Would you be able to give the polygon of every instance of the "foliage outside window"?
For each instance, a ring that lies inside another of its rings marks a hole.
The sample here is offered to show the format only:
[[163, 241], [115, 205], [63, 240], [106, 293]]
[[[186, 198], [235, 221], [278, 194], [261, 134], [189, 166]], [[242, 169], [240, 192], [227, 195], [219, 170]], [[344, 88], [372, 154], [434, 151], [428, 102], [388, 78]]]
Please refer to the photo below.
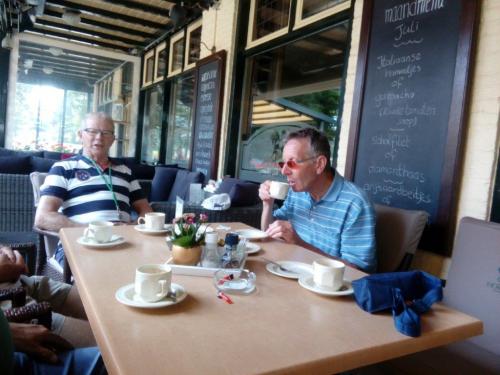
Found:
[[191, 145], [193, 133], [194, 79], [194, 74], [190, 73], [189, 74], [177, 77], [172, 84], [171, 100], [169, 114], [169, 122], [167, 138], [166, 161], [167, 164], [177, 164], [182, 167], [187, 168], [189, 167], [191, 155]]
[[187, 46], [185, 56], [185, 65], [184, 69], [186, 70], [195, 66], [196, 62], [200, 59], [201, 44], [202, 20], [200, 19], [199, 21], [195, 22], [188, 26], [187, 31], [187, 36], [186, 38], [187, 42]]
[[32, 150], [39, 149], [66, 152], [76, 152], [82, 147], [77, 135], [82, 120], [88, 110], [91, 99], [91, 95], [87, 92], [83, 92], [59, 89], [51, 86], [22, 83], [18, 82], [16, 87], [14, 121], [15, 125], [8, 130], [14, 133], [9, 137], [10, 143], [5, 146], [14, 149]]
[[167, 63], [168, 59], [168, 55], [166, 46], [166, 42], [159, 44], [155, 49], [155, 70], [154, 81], [155, 83], [161, 81], [165, 77], [166, 73]]
[[170, 76], [177, 74], [182, 72], [183, 67], [184, 49], [184, 31], [182, 31], [171, 37], [170, 42], [169, 68], [168, 71]]

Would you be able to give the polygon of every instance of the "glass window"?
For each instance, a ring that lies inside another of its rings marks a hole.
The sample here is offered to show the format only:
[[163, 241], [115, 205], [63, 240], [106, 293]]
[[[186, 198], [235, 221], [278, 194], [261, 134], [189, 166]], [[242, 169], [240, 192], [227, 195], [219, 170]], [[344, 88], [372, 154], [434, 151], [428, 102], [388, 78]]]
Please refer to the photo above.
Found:
[[351, 4], [351, 0], [298, 0], [295, 21], [294, 29], [310, 24], [326, 17], [342, 11], [349, 8]]
[[149, 85], [153, 83], [154, 73], [154, 66], [155, 50], [153, 49], [145, 54], [143, 60], [143, 81], [142, 83], [143, 87]]
[[189, 167], [191, 155], [191, 145], [193, 133], [193, 113], [194, 91], [194, 74], [190, 73], [176, 78], [172, 85], [171, 100], [169, 113], [170, 115], [167, 138], [166, 161], [167, 164], [177, 164], [182, 167], [187, 168]]
[[145, 92], [145, 98], [143, 124], [142, 135], [142, 141], [141, 160], [150, 163], [157, 163], [159, 160], [159, 156], [161, 140], [162, 118], [162, 113], [164, 97], [164, 93], [162, 85], [156, 85]]
[[[336, 154], [335, 148], [338, 131], [338, 119], [348, 36], [348, 21], [324, 31], [311, 35], [282, 47], [276, 48], [248, 58], [247, 63], [250, 84], [247, 89], [249, 103], [246, 132], [247, 141], [243, 142], [240, 174], [242, 178], [263, 179], [263, 175], [277, 173], [276, 164], [281, 158], [283, 135], [293, 128], [312, 126], [325, 132], [330, 140], [334, 158]], [[309, 56], [305, 60], [302, 56]]]
[[290, 0], [252, 0], [251, 5], [249, 26], [250, 24], [250, 30], [248, 36], [247, 44], [249, 47], [263, 42], [279, 35], [282, 35], [288, 32], [289, 19], [290, 13]]

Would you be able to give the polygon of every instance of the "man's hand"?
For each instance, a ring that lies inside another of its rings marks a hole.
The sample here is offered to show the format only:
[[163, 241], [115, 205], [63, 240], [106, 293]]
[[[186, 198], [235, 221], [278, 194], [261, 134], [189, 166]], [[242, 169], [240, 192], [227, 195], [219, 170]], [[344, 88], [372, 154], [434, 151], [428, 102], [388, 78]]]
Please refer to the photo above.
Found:
[[271, 181], [267, 180], [261, 184], [259, 188], [259, 197], [263, 202], [265, 204], [267, 203], [272, 205], [275, 199], [270, 196], [270, 187]]
[[266, 232], [270, 237], [277, 239], [283, 239], [285, 242], [295, 244], [302, 244], [303, 241], [301, 239], [298, 235], [289, 221], [277, 220], [270, 224]]
[[58, 363], [57, 351], [72, 349], [72, 345], [61, 337], [53, 333], [43, 326], [39, 325], [16, 323], [10, 323], [10, 327], [15, 350], [23, 352], [27, 354], [32, 355], [41, 360], [52, 363]]
[[17, 280], [21, 274], [29, 272], [22, 256], [18, 251], [14, 251], [7, 247], [0, 247], [0, 282], [13, 282]]

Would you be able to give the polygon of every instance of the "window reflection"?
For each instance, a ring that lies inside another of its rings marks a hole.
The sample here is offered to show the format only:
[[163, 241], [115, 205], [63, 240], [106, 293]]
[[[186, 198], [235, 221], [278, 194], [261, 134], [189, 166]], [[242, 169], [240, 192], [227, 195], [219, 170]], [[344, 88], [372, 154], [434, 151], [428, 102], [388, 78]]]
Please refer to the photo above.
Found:
[[167, 138], [166, 164], [177, 164], [182, 167], [188, 168], [190, 163], [193, 120], [194, 77], [192, 73], [176, 78], [172, 85], [171, 101], [170, 106], [170, 117]]
[[159, 155], [161, 140], [162, 116], [162, 111], [164, 96], [162, 85], [156, 85], [145, 92], [145, 98], [143, 124], [142, 139], [143, 141], [141, 155], [141, 160], [150, 163], [157, 163], [159, 160]]
[[317, 14], [323, 11], [330, 9], [339, 4], [348, 1], [346, 0], [302, 0], [303, 2], [302, 14], [302, 18], [306, 18]]

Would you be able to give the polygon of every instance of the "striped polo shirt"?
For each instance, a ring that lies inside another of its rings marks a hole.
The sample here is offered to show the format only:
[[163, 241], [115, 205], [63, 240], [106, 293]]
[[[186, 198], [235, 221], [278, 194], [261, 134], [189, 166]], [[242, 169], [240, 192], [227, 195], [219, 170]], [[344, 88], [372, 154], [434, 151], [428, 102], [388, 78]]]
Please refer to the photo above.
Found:
[[[95, 220], [124, 221], [130, 221], [131, 205], [135, 201], [145, 197], [138, 181], [132, 177], [130, 169], [123, 164], [112, 163], [110, 167], [113, 190], [120, 209], [120, 215], [118, 215], [112, 193], [107, 187], [105, 182], [97, 170], [85, 156], [78, 155], [71, 158], [56, 162], [52, 167], [41, 188], [41, 195], [56, 197], [62, 199], [61, 213], [77, 223], [88, 223]], [[109, 168], [102, 173], [109, 183]]]
[[308, 192], [294, 192], [290, 189], [282, 207], [273, 212], [273, 216], [277, 219], [290, 221], [297, 234], [306, 242], [326, 253], [343, 259], [356, 265], [368, 272], [373, 272], [376, 268], [375, 237], [375, 215], [373, 207], [363, 190], [345, 179], [335, 171], [335, 177], [328, 191], [319, 201], [315, 201]]

